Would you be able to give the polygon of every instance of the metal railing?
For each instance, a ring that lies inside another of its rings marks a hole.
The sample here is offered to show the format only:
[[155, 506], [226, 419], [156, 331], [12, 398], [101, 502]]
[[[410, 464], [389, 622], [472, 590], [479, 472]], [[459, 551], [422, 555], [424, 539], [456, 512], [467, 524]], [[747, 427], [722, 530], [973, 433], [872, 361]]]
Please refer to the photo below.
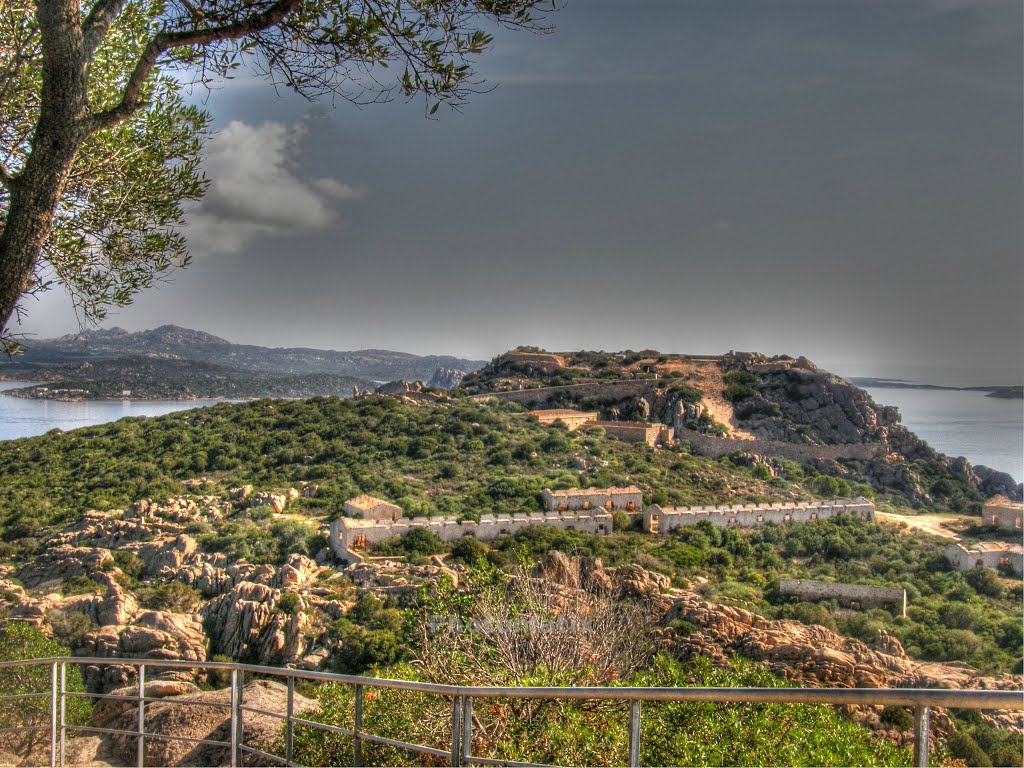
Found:
[[[538, 687], [496, 687], [458, 686], [374, 678], [231, 663], [115, 658], [53, 658], [0, 663], [0, 676], [12, 669], [43, 665], [50, 667], [50, 690], [0, 697], [0, 702], [49, 698], [50, 709], [48, 725], [16, 726], [0, 723], [0, 733], [23, 733], [49, 729], [49, 766], [64, 766], [66, 740], [68, 731], [136, 738], [136, 767], [145, 768], [146, 740], [168, 740], [225, 748], [230, 767], [244, 765], [247, 754], [281, 765], [294, 766], [294, 737], [296, 725], [352, 738], [352, 766], [362, 766], [364, 743], [379, 744], [447, 760], [452, 766], [485, 765], [523, 766], [532, 764], [472, 755], [473, 703], [479, 699], [599, 700], [623, 702], [629, 705], [628, 766], [640, 766], [643, 702], [696, 702], [908, 707], [914, 711], [914, 766], [928, 767], [931, 711], [937, 707], [966, 709], [1024, 711], [1024, 691], [918, 689], [722, 688]], [[450, 749], [441, 749], [367, 733], [363, 729], [363, 713], [366, 689], [387, 689], [432, 694], [450, 699]], [[146, 704], [155, 702], [228, 709], [228, 741], [146, 732]], [[213, 670], [230, 673], [230, 703], [151, 697], [146, 695], [147, 670]], [[295, 686], [297, 680], [335, 683], [353, 687], [354, 711], [351, 729], [302, 718], [295, 713]], [[67, 724], [66, 707], [69, 698], [128, 701], [137, 706], [137, 729], [129, 730]], [[68, 666], [101, 666], [130, 667], [136, 669], [138, 690], [135, 695], [95, 694], [67, 690]], [[287, 697], [285, 712], [273, 712], [244, 704], [244, 675], [248, 674], [285, 680]], [[245, 712], [282, 720], [284, 755], [277, 755], [257, 748], [244, 742]]]

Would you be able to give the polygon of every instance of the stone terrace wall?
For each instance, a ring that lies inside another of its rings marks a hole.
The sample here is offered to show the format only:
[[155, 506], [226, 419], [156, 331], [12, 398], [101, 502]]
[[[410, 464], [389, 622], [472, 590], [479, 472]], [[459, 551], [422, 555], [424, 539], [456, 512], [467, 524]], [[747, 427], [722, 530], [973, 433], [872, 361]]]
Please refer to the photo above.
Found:
[[664, 508], [654, 504], [645, 509], [643, 526], [645, 531], [665, 534], [678, 527], [695, 525], [705, 519], [718, 527], [754, 528], [770, 522], [780, 524], [795, 522], [807, 522], [818, 519], [827, 519], [843, 513], [859, 515], [867, 520], [873, 520], [875, 511], [874, 503], [862, 498], [851, 500], [838, 500], [815, 502], [798, 502], [766, 504], [731, 505], [704, 507]]
[[607, 395], [622, 398], [642, 394], [650, 389], [656, 379], [630, 379], [593, 382], [490, 393], [472, 396], [474, 400], [485, 401], [490, 398], [494, 398], [505, 401], [513, 401], [524, 405], [543, 404], [553, 395], [563, 392], [567, 392], [579, 397], [587, 397]]
[[870, 460], [884, 455], [885, 449], [881, 444], [875, 443], [829, 445], [811, 445], [756, 439], [750, 440], [731, 438], [719, 438], [703, 434], [681, 426], [676, 432], [676, 439], [689, 441], [695, 453], [715, 458], [737, 451], [743, 451], [766, 456], [778, 456], [798, 462], [808, 462], [817, 459], [849, 459]]
[[352, 548], [355, 536], [362, 535], [368, 548], [375, 544], [405, 533], [414, 528], [426, 528], [434, 533], [443, 541], [456, 541], [467, 534], [483, 541], [490, 540], [502, 534], [513, 534], [525, 527], [535, 525], [549, 525], [565, 530], [571, 529], [594, 534], [608, 535], [613, 531], [612, 515], [602, 510], [586, 511], [551, 512], [510, 515], [482, 515], [480, 522], [461, 521], [456, 517], [433, 517], [401, 518], [395, 521], [371, 521], [340, 517], [332, 523], [330, 537], [331, 548], [338, 557], [349, 560], [358, 558]]
[[781, 579], [779, 590], [781, 594], [808, 600], [837, 599], [849, 603], [855, 603], [862, 607], [894, 607], [901, 611], [902, 615], [906, 616], [906, 589], [896, 588], [790, 579]]

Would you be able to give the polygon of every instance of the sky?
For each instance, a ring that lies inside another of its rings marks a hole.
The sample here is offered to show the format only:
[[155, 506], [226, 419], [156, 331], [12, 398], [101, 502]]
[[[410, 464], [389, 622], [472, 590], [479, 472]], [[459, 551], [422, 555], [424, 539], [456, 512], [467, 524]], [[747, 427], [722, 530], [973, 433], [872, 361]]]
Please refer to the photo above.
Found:
[[[205, 148], [210, 192], [188, 221], [193, 265], [107, 322], [135, 331], [172, 322], [244, 343], [341, 349], [374, 348], [486, 358], [523, 343], [553, 349], [643, 349], [705, 354], [733, 349], [802, 355], [845, 375], [896, 376], [945, 383], [1016, 383], [1024, 370], [1024, 237], [1022, 233], [1022, 8], [1018, 0], [568, 0], [552, 18], [554, 34], [500, 33], [478, 68], [495, 90], [475, 96], [460, 114], [441, 110], [429, 120], [419, 100], [356, 108], [278, 96], [266, 82], [242, 78], [201, 97], [217, 129]], [[77, 329], [65, 298], [53, 292], [30, 309], [24, 330], [47, 338]]]

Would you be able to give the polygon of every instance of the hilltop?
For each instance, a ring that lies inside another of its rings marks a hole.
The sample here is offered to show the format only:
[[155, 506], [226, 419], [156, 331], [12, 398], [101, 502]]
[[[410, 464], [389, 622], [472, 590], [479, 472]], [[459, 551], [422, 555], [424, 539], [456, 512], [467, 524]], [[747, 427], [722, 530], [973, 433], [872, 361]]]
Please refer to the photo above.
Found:
[[812, 463], [824, 473], [869, 483], [877, 489], [892, 489], [913, 503], [946, 505], [957, 511], [973, 510], [983, 497], [1002, 494], [1021, 499], [1022, 486], [1007, 474], [942, 455], [900, 423], [898, 408], [877, 405], [864, 390], [802, 358], [744, 353], [700, 357], [660, 353], [656, 351], [551, 353], [529, 346], [505, 353], [465, 378], [461, 390], [479, 397], [491, 397], [530, 408], [569, 407], [598, 411], [603, 419], [646, 421], [672, 426], [677, 438], [687, 441], [695, 452], [717, 457], [738, 452]]

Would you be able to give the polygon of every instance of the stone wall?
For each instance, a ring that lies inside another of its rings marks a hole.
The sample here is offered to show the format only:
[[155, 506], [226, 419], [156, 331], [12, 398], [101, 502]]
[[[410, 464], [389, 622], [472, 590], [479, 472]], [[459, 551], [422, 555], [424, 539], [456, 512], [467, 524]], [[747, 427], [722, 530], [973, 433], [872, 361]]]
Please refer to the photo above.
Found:
[[490, 393], [472, 396], [474, 400], [483, 401], [493, 398], [504, 401], [512, 401], [528, 406], [544, 404], [551, 397], [560, 393], [568, 393], [577, 398], [603, 396], [622, 398], [639, 395], [648, 391], [655, 382], [651, 379], [630, 379], [589, 382], [559, 386], [537, 388]]
[[673, 428], [662, 424], [653, 424], [641, 422], [622, 422], [596, 421], [586, 426], [601, 427], [607, 435], [626, 442], [635, 443], [645, 442], [652, 447], [660, 443], [669, 445], [672, 441]]
[[875, 607], [894, 607], [906, 617], [906, 589], [852, 584], [789, 579], [781, 579], [779, 590], [781, 594], [807, 600], [835, 599], [864, 608]]
[[870, 443], [827, 445], [810, 445], [758, 439], [748, 440], [732, 438], [722, 438], [706, 435], [684, 427], [676, 429], [676, 439], [689, 441], [694, 453], [715, 458], [737, 451], [742, 451], [767, 456], [778, 456], [798, 462], [807, 462], [819, 459], [851, 459], [868, 460], [884, 456], [886, 448], [878, 443]]
[[643, 508], [642, 491], [637, 487], [613, 488], [600, 489], [572, 489], [557, 491], [544, 489], [541, 494], [543, 505], [547, 511], [573, 511], [589, 509], [622, 510], [632, 512], [638, 512]]
[[769, 523], [808, 522], [819, 519], [827, 519], [843, 513], [858, 515], [867, 520], [873, 520], [875, 511], [873, 503], [863, 498], [810, 502], [795, 502], [768, 504], [728, 505], [704, 507], [664, 508], [654, 504], [644, 510], [643, 529], [648, 532], [666, 534], [678, 527], [695, 525], [704, 519], [717, 527], [753, 528]]
[[[525, 527], [536, 525], [549, 525], [565, 530], [575, 530], [595, 534], [606, 535], [612, 532], [612, 516], [603, 509], [590, 512], [578, 511], [504, 515], [482, 515], [480, 522], [460, 521], [457, 517], [403, 518], [393, 521], [362, 520], [343, 517], [337, 518], [331, 525], [330, 540], [332, 549], [338, 557], [348, 561], [360, 559], [360, 552], [371, 550], [373, 545], [405, 533], [414, 528], [424, 528], [433, 532], [441, 541], [452, 542], [469, 535], [485, 542], [503, 534], [513, 534]], [[357, 543], [357, 537], [363, 538]]]

